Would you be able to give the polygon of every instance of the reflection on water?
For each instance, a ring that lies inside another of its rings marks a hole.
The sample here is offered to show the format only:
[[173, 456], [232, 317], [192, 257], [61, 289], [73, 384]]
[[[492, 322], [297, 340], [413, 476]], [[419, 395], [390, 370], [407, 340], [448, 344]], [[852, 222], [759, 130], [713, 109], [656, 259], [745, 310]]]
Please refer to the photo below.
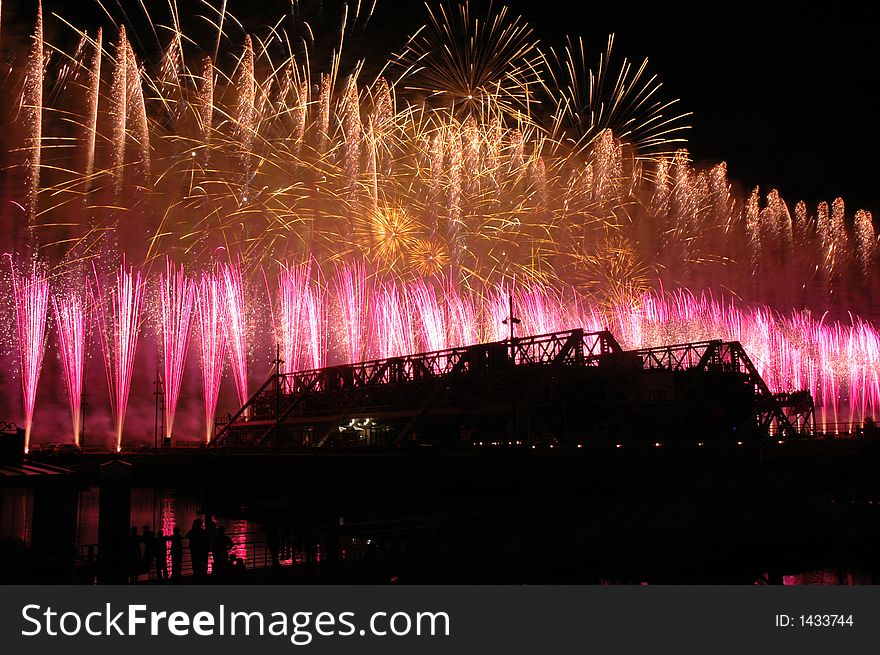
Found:
[[[131, 525], [138, 528], [140, 534], [145, 526], [158, 535], [171, 536], [175, 527], [179, 527], [181, 535], [186, 535], [195, 519], [213, 519], [217, 525], [223, 525], [234, 545], [228, 551], [247, 562], [252, 559], [253, 549], [265, 540], [261, 525], [241, 518], [229, 518], [217, 515], [205, 516], [202, 501], [193, 496], [173, 489], [140, 487], [133, 487], [131, 497]], [[80, 492], [77, 531], [77, 544], [81, 549], [98, 542], [99, 500], [99, 487], [94, 486]], [[172, 565], [170, 549], [168, 555], [168, 566]]]
[[33, 494], [32, 490], [20, 488], [5, 488], [0, 495], [0, 539], [7, 538], [17, 539], [29, 546], [31, 541], [31, 526], [33, 511]]
[[[136, 526], [140, 535], [145, 527], [159, 535], [170, 536], [175, 528], [179, 528], [181, 535], [186, 535], [195, 519], [212, 520], [224, 527], [233, 544], [229, 552], [247, 563], [248, 568], [258, 568], [272, 564], [267, 551], [274, 545], [267, 542], [266, 528], [273, 534], [276, 562], [282, 566], [301, 565], [308, 559], [321, 563], [324, 545], [320, 539], [311, 545], [311, 554], [306, 553], [304, 544], [280, 540], [276, 527], [267, 527], [245, 518], [216, 515], [205, 515], [203, 503], [196, 495], [178, 490], [165, 488], [133, 487], [131, 497], [131, 525]], [[782, 576], [781, 581], [784, 585], [850, 585], [873, 584], [870, 573], [842, 568], [812, 571]], [[80, 551], [98, 542], [99, 492], [97, 485], [80, 492], [76, 536]], [[4, 494], [2, 511], [0, 515], [0, 536], [13, 534], [27, 541], [28, 523], [31, 502], [30, 495]], [[363, 553], [371, 542], [384, 544], [391, 549], [406, 541], [400, 533], [391, 541], [371, 524], [360, 524], [363, 528], [359, 537], [339, 535], [338, 545], [342, 559]], [[410, 538], [420, 542], [422, 547], [437, 535], [415, 534]], [[184, 538], [184, 571], [189, 569], [188, 543]], [[437, 542], [431, 545], [432, 549], [442, 550], [451, 544]], [[605, 583], [638, 582], [638, 580], [598, 580]], [[168, 568], [171, 569], [171, 551], [168, 547]], [[465, 550], [472, 556], [472, 552], [466, 545]], [[422, 562], [423, 567], [431, 562]]]
[[786, 575], [782, 577], [783, 585], [788, 586], [819, 585], [823, 586], [846, 585], [868, 585], [873, 584], [871, 575], [869, 573], [849, 570], [823, 570], [797, 574], [793, 575]]

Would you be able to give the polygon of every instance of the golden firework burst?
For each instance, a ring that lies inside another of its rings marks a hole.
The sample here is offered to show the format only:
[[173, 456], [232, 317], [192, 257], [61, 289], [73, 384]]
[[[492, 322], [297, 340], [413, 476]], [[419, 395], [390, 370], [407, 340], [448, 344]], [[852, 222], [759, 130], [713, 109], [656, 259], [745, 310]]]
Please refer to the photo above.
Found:
[[410, 262], [412, 268], [418, 275], [428, 277], [442, 275], [448, 268], [451, 261], [445, 244], [434, 239], [419, 238], [415, 242], [411, 252]]
[[408, 259], [411, 252], [419, 240], [420, 227], [415, 219], [405, 210], [395, 207], [379, 207], [367, 213], [356, 231], [360, 242], [364, 248], [368, 258], [381, 263], [388, 268], [400, 268]]
[[629, 239], [617, 234], [610, 234], [600, 240], [588, 250], [572, 253], [571, 262], [571, 279], [575, 287], [585, 296], [600, 304], [606, 305], [625, 304], [632, 301], [649, 290], [651, 282], [648, 269], [639, 256], [636, 247]]

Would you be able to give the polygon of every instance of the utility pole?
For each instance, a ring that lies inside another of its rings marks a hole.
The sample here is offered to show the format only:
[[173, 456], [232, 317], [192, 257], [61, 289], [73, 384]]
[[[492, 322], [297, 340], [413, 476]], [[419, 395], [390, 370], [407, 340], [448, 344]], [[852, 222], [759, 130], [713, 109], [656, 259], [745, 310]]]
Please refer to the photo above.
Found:
[[165, 421], [164, 412], [165, 408], [164, 401], [164, 386], [160, 371], [157, 367], [156, 378], [154, 382], [155, 412], [154, 435], [154, 450], [158, 448], [160, 438], [164, 440]]
[[514, 315], [514, 307], [513, 296], [511, 292], [509, 296], [509, 310], [508, 317], [504, 319], [502, 323], [508, 326], [509, 330], [509, 337], [510, 359], [512, 364], [514, 363], [515, 355], [515, 326], [520, 324], [521, 320]]
[[275, 375], [276, 399], [275, 397], [276, 421], [280, 415], [281, 391], [281, 387], [283, 380], [281, 366], [283, 362], [280, 357], [280, 344], [276, 343], [276, 356], [274, 361]]
[[80, 448], [84, 449], [85, 445], [84, 441], [86, 430], [86, 412], [88, 399], [88, 395], [85, 391], [85, 385], [83, 385], [83, 389], [81, 391], [80, 416], [80, 427], [79, 442]]

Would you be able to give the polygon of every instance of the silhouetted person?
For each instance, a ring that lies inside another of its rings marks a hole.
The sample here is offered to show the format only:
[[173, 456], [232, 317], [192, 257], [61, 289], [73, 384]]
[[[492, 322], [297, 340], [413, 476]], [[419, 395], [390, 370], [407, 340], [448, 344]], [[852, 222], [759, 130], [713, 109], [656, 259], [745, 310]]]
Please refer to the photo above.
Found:
[[280, 567], [280, 560], [279, 558], [281, 542], [280, 529], [276, 524], [272, 523], [264, 524], [264, 531], [266, 534], [267, 546], [271, 557], [272, 567], [276, 568]]
[[155, 558], [154, 556], [156, 545], [155, 535], [148, 525], [144, 525], [141, 540], [143, 544], [143, 550], [142, 561], [140, 571], [146, 573], [149, 579], [150, 569]]
[[156, 572], [157, 579], [164, 581], [168, 579], [167, 557], [168, 547], [168, 539], [163, 531], [159, 531], [154, 540], [154, 552]]
[[193, 575], [202, 577], [207, 575], [209, 546], [207, 532], [202, 526], [202, 519], [194, 519], [191, 530], [185, 535], [188, 541], [191, 556]]
[[216, 528], [211, 548], [213, 558], [214, 568], [213, 572], [218, 576], [222, 575], [227, 571], [229, 564], [229, 549], [233, 546], [233, 542], [225, 532], [225, 527], [219, 524]]
[[126, 575], [128, 582], [135, 582], [137, 581], [141, 564], [141, 541], [135, 525], [130, 528], [130, 533], [126, 543], [124, 561]]
[[205, 528], [209, 541], [209, 545], [212, 545], [214, 538], [217, 533], [218, 525], [212, 516], [206, 520], [205, 524]]
[[205, 522], [205, 530], [208, 542], [209, 553], [213, 553], [213, 547], [218, 525], [213, 517], [206, 517]]
[[173, 579], [179, 579], [182, 573], [183, 545], [179, 527], [175, 526], [170, 540], [171, 560], [171, 574]]
[[244, 560], [232, 553], [229, 558], [230, 576], [238, 582], [243, 582], [247, 572], [246, 566]]

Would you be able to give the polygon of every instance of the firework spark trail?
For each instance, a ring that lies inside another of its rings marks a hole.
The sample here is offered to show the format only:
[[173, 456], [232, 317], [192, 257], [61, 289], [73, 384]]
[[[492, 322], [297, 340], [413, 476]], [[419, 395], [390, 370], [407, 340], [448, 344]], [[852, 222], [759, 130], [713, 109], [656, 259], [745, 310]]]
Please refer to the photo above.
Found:
[[281, 356], [284, 361], [283, 372], [288, 373], [300, 370], [306, 320], [305, 303], [312, 274], [312, 264], [310, 262], [300, 266], [292, 266], [286, 265], [280, 268], [278, 275], [278, 313], [276, 330], [281, 346]]
[[134, 367], [135, 354], [139, 335], [144, 283], [140, 273], [132, 267], [127, 268], [124, 258], [115, 275], [115, 284], [108, 289], [103, 288], [97, 270], [93, 267], [92, 286], [92, 301], [96, 309], [105, 371], [110, 394], [111, 408], [114, 419], [116, 450], [121, 451], [124, 424]]
[[250, 35], [246, 35], [244, 49], [239, 62], [235, 84], [238, 95], [238, 100], [236, 110], [236, 137], [240, 146], [240, 160], [244, 178], [242, 201], [246, 203], [249, 183], [249, 164], [252, 156], [256, 125], [256, 82], [254, 74], [254, 49]]
[[[508, 339], [510, 335], [509, 321], [507, 320], [509, 316], [512, 290], [509, 284], [502, 283], [487, 293], [485, 298], [487, 319], [485, 328], [487, 339], [493, 341], [502, 341]], [[513, 300], [514, 307], [520, 305], [516, 296]]]
[[226, 341], [224, 325], [224, 295], [221, 279], [215, 274], [203, 274], [196, 289], [197, 321], [200, 361], [205, 417], [205, 442], [209, 442], [213, 434], [215, 417], [225, 359]]
[[205, 149], [205, 158], [210, 152], [210, 143], [213, 126], [214, 94], [214, 72], [213, 63], [210, 58], [204, 57], [202, 67], [201, 84], [196, 94], [197, 115], [200, 131], [200, 141]]
[[56, 331], [72, 423], [73, 444], [79, 445], [82, 432], [82, 400], [85, 365], [85, 352], [87, 332], [87, 309], [85, 297], [80, 291], [73, 291], [62, 294], [52, 294], [52, 301]]
[[226, 342], [229, 354], [237, 393], [240, 405], [244, 405], [249, 398], [248, 385], [248, 356], [249, 334], [245, 300], [245, 291], [240, 261], [229, 264], [225, 264], [220, 267], [220, 278], [222, 282], [223, 298], [224, 320], [226, 331]]
[[34, 265], [29, 275], [18, 274], [12, 264], [13, 296], [16, 314], [17, 349], [19, 354], [20, 376], [24, 410], [25, 452], [28, 452], [32, 427], [36, 394], [40, 376], [46, 343], [46, 323], [48, 307], [49, 289], [48, 278]]
[[472, 294], [463, 294], [447, 286], [444, 294], [450, 307], [450, 345], [458, 347], [477, 343], [481, 338], [481, 330], [474, 297]]
[[318, 153], [325, 153], [330, 134], [330, 103], [332, 90], [331, 89], [331, 79], [329, 75], [322, 75], [320, 79], [319, 99], [318, 103], [319, 107], [319, 114], [317, 126], [318, 136]]
[[502, 7], [495, 13], [484, 16], [473, 14], [465, 1], [455, 6], [440, 4], [437, 11], [427, 4], [429, 23], [409, 41], [405, 50], [394, 59], [395, 65], [407, 71], [402, 77], [407, 88], [450, 103], [467, 113], [516, 112], [528, 108], [532, 89], [539, 81], [543, 57], [537, 49], [538, 43], [529, 25], [520, 17], [511, 16], [507, 7]]
[[88, 193], [93, 183], [93, 177], [95, 166], [95, 151], [98, 134], [99, 100], [100, 95], [103, 31], [99, 28], [94, 42], [91, 65], [89, 71], [89, 81], [87, 89], [87, 110], [85, 127], [84, 131], [85, 143], [84, 189]]
[[36, 216], [40, 183], [43, 123], [44, 50], [42, 2], [39, 2], [35, 30], [28, 63], [21, 106], [26, 133], [26, 144], [27, 160], [25, 165], [27, 172], [26, 204], [28, 221], [31, 226]]
[[463, 234], [461, 197], [462, 158], [460, 138], [457, 129], [453, 128], [448, 131], [449, 137], [446, 145], [447, 159], [447, 169], [446, 174], [449, 179], [447, 203], [448, 208], [446, 236], [450, 245], [450, 255], [454, 266], [460, 266], [464, 247], [463, 242]]
[[[549, 290], [533, 286], [523, 289], [518, 295], [518, 304], [513, 307], [514, 315], [522, 322], [517, 329], [519, 335], [536, 334], [545, 334], [555, 331], [563, 318], [561, 302], [553, 304]], [[506, 312], [503, 320], [508, 317]]]
[[371, 288], [364, 262], [350, 265], [344, 264], [337, 268], [333, 283], [340, 315], [340, 329], [342, 333], [343, 357], [350, 362], [361, 361], [368, 358], [369, 331], [369, 306], [368, 302], [371, 297]]
[[110, 102], [110, 113], [113, 118], [111, 168], [114, 181], [115, 198], [117, 202], [121, 200], [125, 178], [124, 174], [126, 143], [127, 123], [130, 85], [126, 79], [129, 71], [128, 54], [128, 46], [124, 25], [120, 30], [119, 39], [116, 46], [114, 66], [112, 76]]
[[433, 285], [428, 284], [422, 279], [409, 286], [408, 293], [413, 300], [412, 305], [417, 309], [418, 325], [418, 331], [421, 335], [420, 346], [423, 350], [432, 351], [445, 350], [448, 346], [447, 322], [444, 308], [437, 297], [436, 290]]
[[557, 138], [573, 142], [576, 148], [587, 147], [603, 130], [610, 129], [619, 137], [638, 145], [645, 151], [668, 148], [672, 144], [683, 141], [680, 134], [683, 127], [667, 113], [678, 101], [663, 101], [659, 96], [660, 84], [655, 75], [648, 78], [647, 72], [648, 59], [644, 59], [637, 68], [624, 58], [616, 72], [612, 70], [614, 35], [608, 37], [606, 51], [600, 55], [597, 67], [591, 68], [587, 63], [587, 50], [583, 38], [568, 38], [563, 49], [558, 54], [554, 48], [550, 48], [546, 57], [547, 75], [541, 84], [552, 112], [552, 131]]
[[873, 226], [873, 222], [871, 213], [863, 210], [858, 210], [855, 215], [854, 220], [854, 230], [857, 247], [856, 253], [863, 272], [866, 277], [870, 278], [876, 260], [877, 252], [877, 237]]
[[325, 291], [319, 286], [306, 288], [302, 307], [306, 341], [306, 352], [309, 368], [315, 369], [324, 367], [327, 363], [327, 348], [328, 344], [327, 321], [327, 304], [325, 298]]
[[400, 293], [397, 285], [391, 282], [385, 282], [378, 287], [376, 296], [371, 304], [371, 332], [375, 337], [374, 349], [378, 358], [387, 358], [405, 355], [415, 351], [414, 327], [409, 319], [412, 314], [409, 310], [410, 299], [406, 294]]
[[126, 42], [125, 53], [125, 62], [126, 70], [125, 77], [127, 86], [126, 90], [127, 98], [126, 107], [128, 112], [127, 121], [131, 126], [131, 135], [139, 150], [139, 159], [137, 163], [139, 171], [140, 182], [144, 187], [148, 186], [151, 167], [150, 138], [149, 124], [140, 74], [140, 69], [130, 43]]
[[305, 80], [300, 83], [296, 93], [296, 97], [292, 108], [291, 115], [293, 119], [293, 129], [294, 149], [293, 153], [296, 158], [300, 157], [306, 129], [308, 117], [308, 108], [309, 86]]
[[344, 160], [344, 169], [348, 180], [347, 182], [349, 197], [353, 199], [360, 173], [359, 164], [361, 149], [361, 140], [362, 126], [360, 114], [360, 103], [356, 81], [353, 77], [348, 83], [343, 102], [343, 140], [345, 145]]
[[162, 346], [164, 373], [164, 387], [165, 437], [171, 439], [173, 432], [173, 425], [181, 387], [189, 345], [189, 339], [194, 300], [194, 283], [186, 274], [183, 266], [176, 268], [170, 258], [166, 258], [166, 270], [159, 280], [160, 294]]

